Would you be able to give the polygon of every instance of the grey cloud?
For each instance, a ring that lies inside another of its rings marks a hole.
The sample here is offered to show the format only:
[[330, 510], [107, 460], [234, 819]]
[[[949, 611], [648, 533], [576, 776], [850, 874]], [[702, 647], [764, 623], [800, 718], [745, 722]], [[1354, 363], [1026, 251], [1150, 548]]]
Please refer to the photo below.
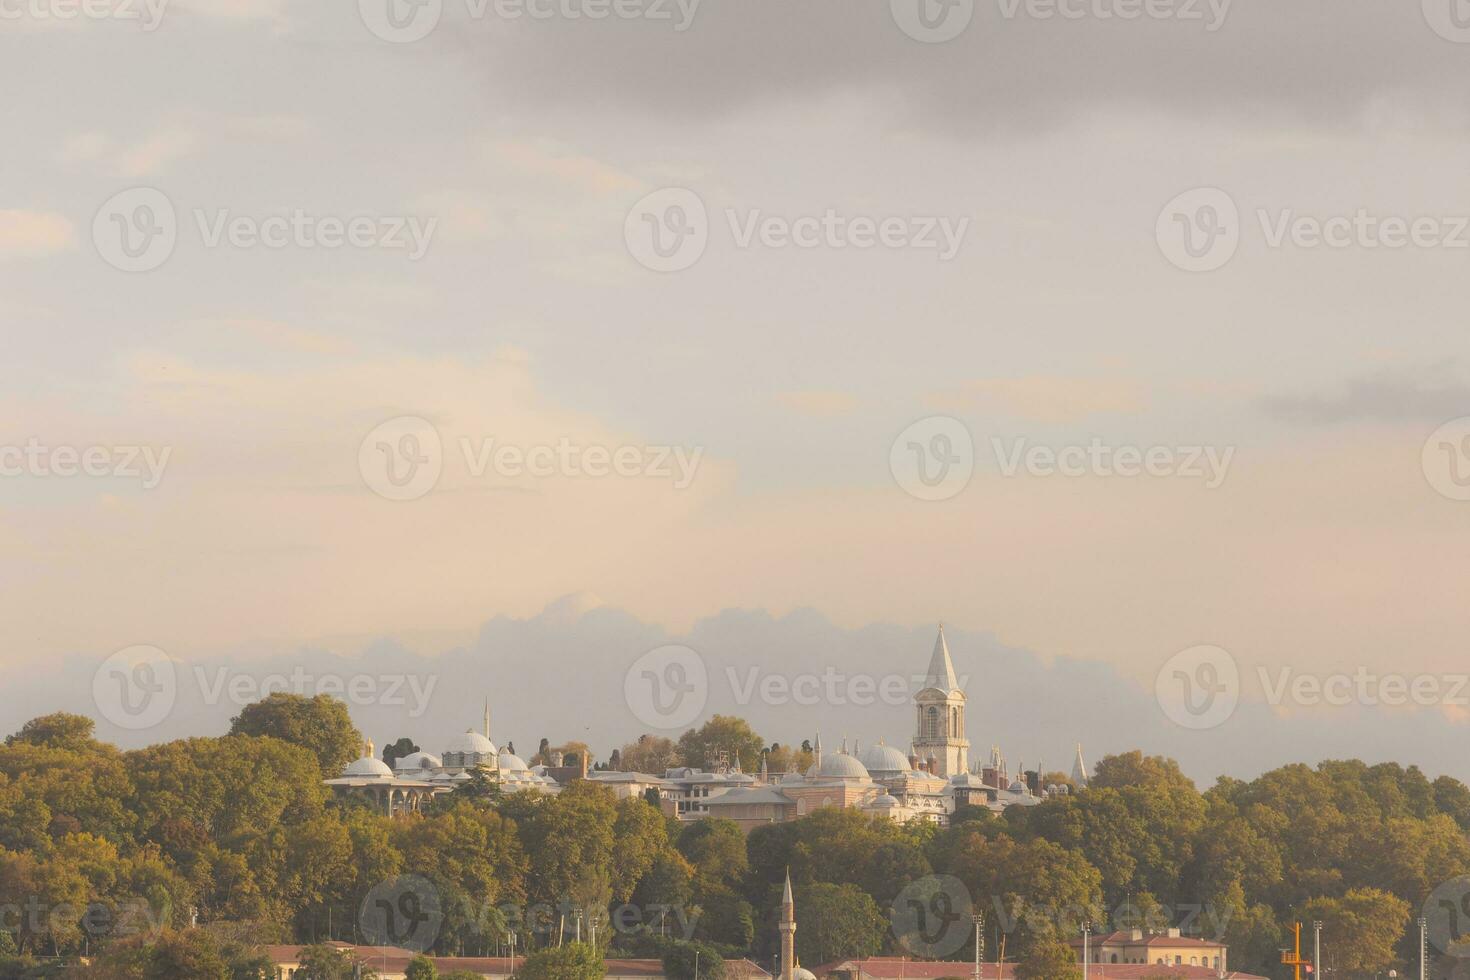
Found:
[[1283, 421], [1328, 424], [1365, 421], [1374, 422], [1435, 422], [1470, 413], [1470, 384], [1455, 378], [1447, 367], [1416, 372], [1404, 370], [1385, 371], [1349, 379], [1341, 390], [1330, 394], [1299, 396], [1278, 395], [1264, 400], [1263, 407], [1270, 416]]
[[[1358, 113], [1373, 96], [1393, 92], [1452, 98], [1470, 83], [1470, 61], [1461, 47], [1432, 32], [1417, 2], [1389, 3], [1378, 0], [1236, 0], [1221, 28], [1211, 34], [1201, 21], [1006, 18], [1012, 0], [976, 0], [974, 19], [962, 35], [945, 44], [920, 44], [896, 28], [887, 0], [704, 0], [689, 31], [646, 21], [456, 21], [459, 30], [443, 48], [473, 56], [497, 94], [537, 104], [631, 110], [703, 120], [714, 114], [851, 89], [894, 100], [902, 118], [956, 131], [1040, 127], [1105, 104], [1151, 108], [1197, 117], [1275, 114], [1290, 122], [1339, 122]], [[1187, 0], [1209, 20], [1208, 0]]]
[[[834, 671], [842, 676], [922, 673], [933, 645], [934, 628], [879, 624], [844, 630], [810, 609], [777, 618], [760, 611], [729, 610], [697, 622], [687, 635], [675, 636], [619, 610], [560, 601], [529, 620], [500, 616], [485, 624], [474, 644], [435, 656], [413, 653], [390, 639], [373, 643], [352, 658], [306, 648], [288, 656], [219, 658], [182, 665], [177, 705], [163, 724], [142, 732], [124, 731], [99, 720], [98, 736], [131, 747], [187, 736], [223, 734], [240, 705], [225, 698], [209, 705], [200, 692], [225, 691], [237, 676], [257, 682], [272, 674], [288, 679], [298, 668], [311, 677], [411, 678], [391, 691], [403, 704], [349, 704], [355, 723], [380, 745], [406, 734], [427, 750], [438, 752], [452, 735], [481, 724], [485, 697], [491, 699], [493, 736], [528, 753], [540, 739], [588, 741], [599, 757], [648, 730], [624, 703], [624, 675], [639, 656], [666, 643], [684, 643], [700, 653], [709, 671], [709, 699], [696, 724], [719, 712], [745, 717], [765, 739], [795, 745], [821, 731], [825, 746], [835, 748], [844, 737], [907, 747], [914, 721], [912, 707], [902, 704], [765, 703], [758, 695], [742, 704], [727, 681], [728, 671], [794, 676]], [[1166, 720], [1149, 690], [1105, 663], [1060, 657], [1050, 665], [1028, 651], [1007, 646], [991, 635], [950, 628], [946, 629], [954, 662], [968, 693], [967, 730], [973, 758], [984, 758], [997, 743], [1012, 764], [1067, 769], [1075, 742], [1083, 742], [1089, 760], [1134, 749], [1173, 757], [1203, 786], [1222, 774], [1246, 778], [1282, 764], [1353, 756], [1372, 762], [1414, 760], [1427, 772], [1470, 779], [1461, 729], [1436, 712], [1392, 713], [1363, 708], [1336, 708], [1330, 718], [1280, 717], [1251, 697], [1218, 730], [1187, 731]], [[0, 703], [0, 733], [15, 731], [28, 717], [62, 709], [99, 718], [89, 694], [99, 658], [72, 658], [51, 671], [18, 672], [9, 697]], [[1255, 688], [1255, 667], [1241, 660], [1247, 692]], [[416, 692], [427, 692], [426, 710], [413, 717]]]

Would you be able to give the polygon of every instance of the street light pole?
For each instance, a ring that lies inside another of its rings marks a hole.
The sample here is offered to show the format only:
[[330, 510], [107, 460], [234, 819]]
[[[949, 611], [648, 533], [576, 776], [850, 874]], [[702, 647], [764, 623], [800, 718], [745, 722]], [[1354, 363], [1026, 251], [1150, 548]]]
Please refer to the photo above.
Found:
[[975, 980], [981, 980], [981, 967], [983, 948], [983, 938], [984, 916], [983, 912], [972, 913], [972, 920], [975, 926], [974, 958]]
[[1083, 950], [1083, 970], [1082, 972], [1083, 980], [1089, 980], [1090, 966], [1090, 922], [1084, 922], [1082, 926], [1084, 943]]
[[1419, 974], [1420, 980], [1427, 980], [1427, 918], [1422, 916], [1418, 918], [1419, 932], [1420, 960]]
[[1321, 977], [1320, 939], [1322, 924], [1320, 920], [1313, 921], [1314, 937], [1313, 968], [1314, 976], [1314, 980]]

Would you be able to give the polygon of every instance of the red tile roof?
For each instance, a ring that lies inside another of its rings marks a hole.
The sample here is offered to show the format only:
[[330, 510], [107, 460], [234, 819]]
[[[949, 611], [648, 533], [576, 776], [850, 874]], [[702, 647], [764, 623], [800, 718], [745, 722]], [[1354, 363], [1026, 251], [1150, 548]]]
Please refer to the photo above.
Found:
[[[401, 973], [418, 953], [404, 948], [375, 946], [356, 946], [334, 941], [324, 945], [352, 952], [365, 963], [388, 972]], [[510, 975], [511, 961], [509, 957], [452, 957], [430, 956], [440, 973], [463, 970], [490, 976], [506, 977]], [[612, 978], [660, 978], [664, 976], [661, 960], [612, 958], [605, 960], [606, 976]], [[727, 975], [748, 980], [769, 980], [770, 974], [749, 960], [725, 960]], [[275, 964], [296, 963], [305, 945], [272, 945], [262, 947], [262, 952]], [[524, 957], [517, 957], [517, 963], [524, 963]]]
[[[812, 970], [819, 978], [841, 973], [853, 974], [856, 980], [939, 980], [943, 978], [970, 980], [975, 976], [973, 963], [958, 961], [935, 961], [913, 960], [896, 957], [876, 957], [862, 960], [849, 960], [826, 964]], [[1095, 964], [1090, 965], [1090, 976], [1099, 980], [1149, 980], [1166, 977], [1178, 980], [1214, 980], [1218, 974], [1213, 968], [1203, 966], [1142, 964]], [[1015, 964], [982, 963], [981, 980], [1014, 980]], [[1259, 976], [1228, 970], [1225, 975], [1228, 980], [1267, 980]]]

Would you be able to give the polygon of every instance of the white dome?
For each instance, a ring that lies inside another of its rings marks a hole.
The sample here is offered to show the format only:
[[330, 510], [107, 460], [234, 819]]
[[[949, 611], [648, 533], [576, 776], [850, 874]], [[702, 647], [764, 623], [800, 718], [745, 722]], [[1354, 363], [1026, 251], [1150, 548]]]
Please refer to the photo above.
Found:
[[907, 758], [900, 750], [880, 743], [870, 747], [862, 753], [861, 762], [869, 772], [905, 772], [911, 769]]
[[399, 772], [418, 772], [423, 770], [440, 768], [442, 764], [440, 758], [430, 753], [420, 751], [401, 757], [394, 762], [394, 769]]
[[809, 771], [808, 775], [820, 778], [868, 779], [870, 775], [866, 767], [856, 757], [839, 753], [823, 757], [820, 767], [813, 773]]
[[467, 730], [466, 732], [455, 737], [445, 749], [445, 754], [454, 753], [475, 753], [483, 755], [498, 755], [498, 750], [490, 740], [483, 735], [472, 730]]
[[527, 764], [519, 756], [512, 753], [507, 750], [503, 750], [499, 753], [498, 760], [499, 768], [503, 771], [529, 771]]
[[391, 778], [393, 774], [392, 770], [383, 762], [379, 759], [374, 757], [365, 757], [357, 760], [348, 765], [342, 774], [346, 777], [384, 777]]
[[793, 980], [816, 980], [815, 975], [810, 971], [804, 968], [798, 967], [793, 970]]

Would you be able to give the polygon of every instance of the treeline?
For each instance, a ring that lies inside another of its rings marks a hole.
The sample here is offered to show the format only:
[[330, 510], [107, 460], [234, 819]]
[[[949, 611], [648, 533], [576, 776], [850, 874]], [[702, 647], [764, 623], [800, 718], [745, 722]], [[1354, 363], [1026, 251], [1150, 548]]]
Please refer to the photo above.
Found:
[[1202, 794], [1171, 760], [1130, 753], [1101, 760], [1088, 789], [996, 815], [966, 808], [943, 831], [930, 824], [898, 825], [836, 808], [743, 834], [728, 821], [676, 822], [641, 798], [620, 800], [593, 782], [574, 783], [559, 795], [501, 794], [490, 780], [474, 779], [418, 818], [390, 820], [353, 797], [334, 797], [320, 782], [351, 755], [356, 733], [335, 701], [274, 698], [237, 719], [229, 736], [181, 740], [127, 753], [93, 739], [90, 720], [62, 714], [35, 719], [0, 747], [0, 975], [42, 975], [64, 959], [89, 954], [95, 967], [67, 974], [94, 978], [170, 976], [170, 959], [188, 955], [208, 961], [201, 976], [254, 977], [264, 968], [249, 950], [254, 943], [366, 942], [363, 911], [369, 895], [407, 874], [430, 884], [439, 913], [427, 949], [437, 955], [505, 955], [513, 935], [518, 955], [597, 960], [571, 948], [609, 955], [662, 956], [676, 977], [700, 954], [700, 976], [718, 980], [718, 957], [744, 957], [772, 967], [781, 883], [788, 867], [797, 892], [797, 953], [805, 965], [884, 953], [968, 956], [969, 918], [947, 925], [959, 932], [918, 949], [892, 921], [913, 899], [956, 887], [986, 913], [987, 959], [1001, 952], [1030, 976], [1068, 977], [1065, 942], [1092, 928], [1170, 928], [1229, 942], [1232, 968], [1267, 973], [1291, 921], [1322, 919], [1329, 964], [1345, 976], [1416, 964], [1414, 917], [1436, 885], [1470, 871], [1470, 789], [1446, 776], [1432, 782], [1416, 769], [1348, 761], [1283, 767], [1248, 783], [1225, 778]]

